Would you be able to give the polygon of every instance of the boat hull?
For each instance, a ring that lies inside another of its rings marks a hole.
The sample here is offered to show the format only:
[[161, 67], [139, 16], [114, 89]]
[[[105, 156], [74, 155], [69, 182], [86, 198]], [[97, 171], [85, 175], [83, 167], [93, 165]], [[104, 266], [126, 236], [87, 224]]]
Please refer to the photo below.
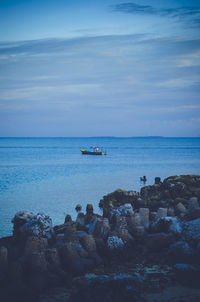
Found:
[[85, 150], [81, 149], [82, 154], [87, 155], [106, 155], [106, 153], [104, 152], [90, 151]]

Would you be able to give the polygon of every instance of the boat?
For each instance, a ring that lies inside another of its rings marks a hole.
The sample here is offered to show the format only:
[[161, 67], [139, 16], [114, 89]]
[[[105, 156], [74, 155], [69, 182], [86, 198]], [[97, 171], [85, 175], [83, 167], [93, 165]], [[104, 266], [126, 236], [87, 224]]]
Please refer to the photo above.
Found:
[[90, 150], [81, 149], [80, 152], [81, 150], [82, 154], [87, 155], [106, 155], [106, 152], [103, 152], [101, 147], [101, 151], [99, 147], [92, 146], [91, 148], [90, 146]]

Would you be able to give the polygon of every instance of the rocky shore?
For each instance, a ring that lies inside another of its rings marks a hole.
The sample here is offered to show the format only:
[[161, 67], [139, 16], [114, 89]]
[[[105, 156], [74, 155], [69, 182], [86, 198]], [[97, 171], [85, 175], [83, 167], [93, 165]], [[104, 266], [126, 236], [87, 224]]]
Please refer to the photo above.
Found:
[[140, 192], [133, 191], [117, 190], [105, 196], [99, 201], [99, 206], [102, 210], [102, 216], [94, 213], [92, 204], [88, 204], [84, 213], [80, 205], [76, 205], [77, 215], [76, 221], [72, 220], [70, 215], [66, 215], [64, 223], [54, 227], [51, 218], [41, 213], [37, 214], [27, 211], [18, 212], [13, 219], [13, 236], [0, 239], [0, 301], [27, 301], [38, 302], [57, 301], [62, 302], [85, 301], [89, 302], [134, 301], [138, 302], [157, 301], [188, 301], [193, 302], [200, 301], [200, 175], [183, 175], [168, 177], [162, 181], [156, 176], [154, 185], [142, 187]]

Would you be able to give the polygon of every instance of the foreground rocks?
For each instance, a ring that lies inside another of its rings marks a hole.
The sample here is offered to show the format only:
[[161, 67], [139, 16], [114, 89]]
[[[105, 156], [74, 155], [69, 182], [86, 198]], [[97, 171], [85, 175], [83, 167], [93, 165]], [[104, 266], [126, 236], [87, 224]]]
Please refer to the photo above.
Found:
[[[158, 292], [170, 286], [186, 286], [195, 288], [200, 299], [200, 253], [200, 175], [184, 175], [169, 177], [162, 182], [156, 178], [155, 185], [143, 187], [141, 192], [118, 190], [103, 197], [99, 204], [103, 212], [102, 216], [95, 214], [92, 205], [88, 203], [85, 214], [80, 204], [76, 206], [77, 216], [76, 222], [72, 220], [70, 215], [66, 215], [64, 224], [53, 227], [51, 218], [41, 213], [37, 214], [27, 211], [17, 213], [13, 219], [13, 236], [0, 239], [0, 284], [2, 301], [50, 301], [50, 295], [53, 296], [52, 291], [56, 292], [54, 301], [80, 301], [81, 294], [81, 301], [137, 301], [149, 301], [151, 292]], [[182, 299], [181, 301], [190, 301], [187, 295], [187, 300]]]

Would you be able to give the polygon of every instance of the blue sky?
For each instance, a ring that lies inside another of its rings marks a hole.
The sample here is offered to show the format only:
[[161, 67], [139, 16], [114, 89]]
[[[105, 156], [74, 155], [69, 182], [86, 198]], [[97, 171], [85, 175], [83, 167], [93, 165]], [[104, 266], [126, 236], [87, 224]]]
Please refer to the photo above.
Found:
[[199, 99], [200, 81], [200, 1], [158, 1], [154, 0], [129, 2], [114, 0], [86, 1], [48, 0], [20, 1], [0, 0], [0, 136], [141, 136], [152, 135], [175, 136], [200, 136], [200, 103]]

